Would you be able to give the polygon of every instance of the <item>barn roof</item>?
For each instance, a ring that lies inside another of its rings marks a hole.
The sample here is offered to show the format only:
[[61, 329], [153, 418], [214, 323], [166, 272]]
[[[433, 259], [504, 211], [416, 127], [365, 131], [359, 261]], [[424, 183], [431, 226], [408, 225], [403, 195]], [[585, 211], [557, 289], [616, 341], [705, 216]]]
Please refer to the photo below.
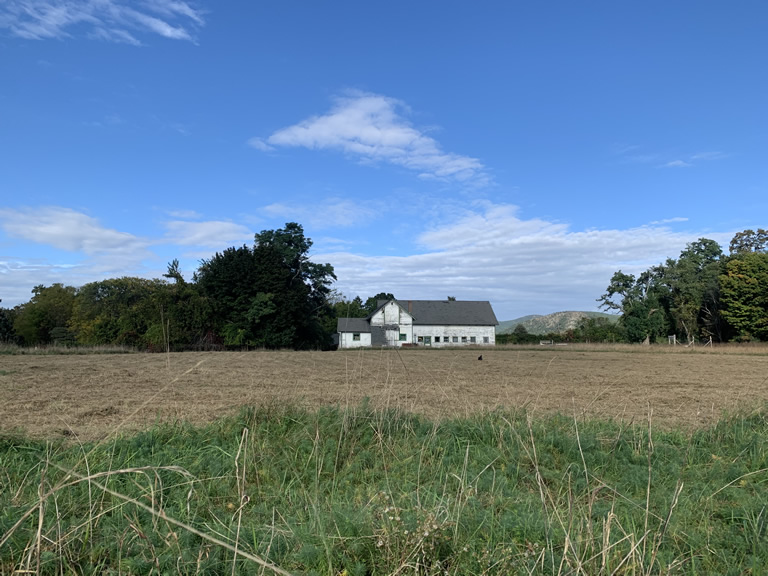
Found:
[[[495, 326], [499, 324], [491, 306], [488, 301], [423, 300], [395, 300], [394, 302], [413, 317], [413, 325], [447, 325], [470, 326]], [[337, 318], [337, 332], [359, 332], [364, 333], [371, 332], [370, 318], [390, 301], [380, 300], [376, 311], [366, 318]]]
[[397, 300], [397, 304], [412, 315], [414, 325], [469, 325], [478, 326], [499, 325], [489, 301], [427, 300]]

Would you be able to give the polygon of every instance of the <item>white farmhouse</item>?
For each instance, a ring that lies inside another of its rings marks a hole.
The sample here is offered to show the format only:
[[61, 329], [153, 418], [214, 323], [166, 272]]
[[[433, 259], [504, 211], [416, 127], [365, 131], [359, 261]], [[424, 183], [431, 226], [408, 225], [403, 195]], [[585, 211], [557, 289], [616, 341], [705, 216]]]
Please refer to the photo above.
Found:
[[422, 346], [439, 347], [495, 344], [495, 326], [499, 324], [488, 301], [424, 300], [387, 300], [379, 302], [378, 308], [366, 318], [338, 318], [337, 325], [339, 348], [417, 345]]

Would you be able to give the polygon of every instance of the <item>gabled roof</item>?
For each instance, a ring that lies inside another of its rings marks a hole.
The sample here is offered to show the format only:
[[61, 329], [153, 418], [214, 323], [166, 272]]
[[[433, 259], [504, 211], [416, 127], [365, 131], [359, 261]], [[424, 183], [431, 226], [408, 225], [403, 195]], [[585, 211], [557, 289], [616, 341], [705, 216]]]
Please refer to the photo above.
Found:
[[337, 318], [337, 332], [354, 332], [367, 333], [371, 331], [371, 327], [367, 318]]
[[376, 309], [367, 316], [368, 321], [380, 310], [384, 307], [391, 302], [393, 302], [400, 307], [403, 311], [407, 313], [407, 309], [403, 307], [403, 303], [401, 301], [393, 300], [377, 300], [377, 304]]
[[413, 316], [413, 325], [467, 325], [478, 326], [499, 325], [489, 301], [421, 300], [400, 300], [396, 303]]
[[[437, 300], [394, 300], [396, 304], [413, 317], [413, 325], [420, 325], [497, 326], [499, 323], [488, 301], [459, 301]], [[337, 318], [337, 332], [371, 332], [370, 318], [391, 301], [381, 300], [373, 313], [366, 318]]]

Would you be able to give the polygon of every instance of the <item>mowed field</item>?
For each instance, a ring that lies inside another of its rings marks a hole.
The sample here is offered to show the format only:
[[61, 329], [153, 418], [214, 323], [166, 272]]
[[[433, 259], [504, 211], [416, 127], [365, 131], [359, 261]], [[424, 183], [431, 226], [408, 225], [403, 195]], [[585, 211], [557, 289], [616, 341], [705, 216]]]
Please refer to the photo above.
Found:
[[113, 434], [127, 433], [161, 421], [185, 420], [202, 424], [238, 411], [244, 406], [289, 403], [302, 407], [357, 406], [367, 400], [373, 408], [409, 410], [437, 419], [496, 409], [525, 410], [532, 415], [559, 412], [580, 417], [646, 422], [650, 411], [655, 426], [689, 429], [714, 424], [724, 413], [765, 408], [768, 397], [768, 348], [731, 347], [687, 349], [682, 347], [603, 347], [577, 346], [439, 350], [366, 350], [323, 352], [271, 351], [103, 355], [0, 355], [0, 432], [19, 431], [33, 437], [76, 437], [82, 440], [97, 440]]

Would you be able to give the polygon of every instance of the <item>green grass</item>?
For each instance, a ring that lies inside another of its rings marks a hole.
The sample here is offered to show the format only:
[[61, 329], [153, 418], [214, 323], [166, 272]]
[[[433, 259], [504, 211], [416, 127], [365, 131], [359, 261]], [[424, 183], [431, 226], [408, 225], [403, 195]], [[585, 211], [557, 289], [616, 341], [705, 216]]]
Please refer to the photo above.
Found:
[[527, 413], [496, 412], [437, 423], [406, 413], [373, 411], [366, 406], [310, 412], [290, 407], [266, 406], [199, 428], [179, 422], [95, 445], [39, 442], [16, 436], [0, 436], [0, 574], [21, 570], [50, 574], [315, 574], [319, 575], [432, 574], [755, 574], [768, 572], [768, 420], [764, 414], [724, 418], [717, 426], [690, 434], [655, 430], [650, 422], [632, 424], [577, 420], [563, 416], [532, 418]]

